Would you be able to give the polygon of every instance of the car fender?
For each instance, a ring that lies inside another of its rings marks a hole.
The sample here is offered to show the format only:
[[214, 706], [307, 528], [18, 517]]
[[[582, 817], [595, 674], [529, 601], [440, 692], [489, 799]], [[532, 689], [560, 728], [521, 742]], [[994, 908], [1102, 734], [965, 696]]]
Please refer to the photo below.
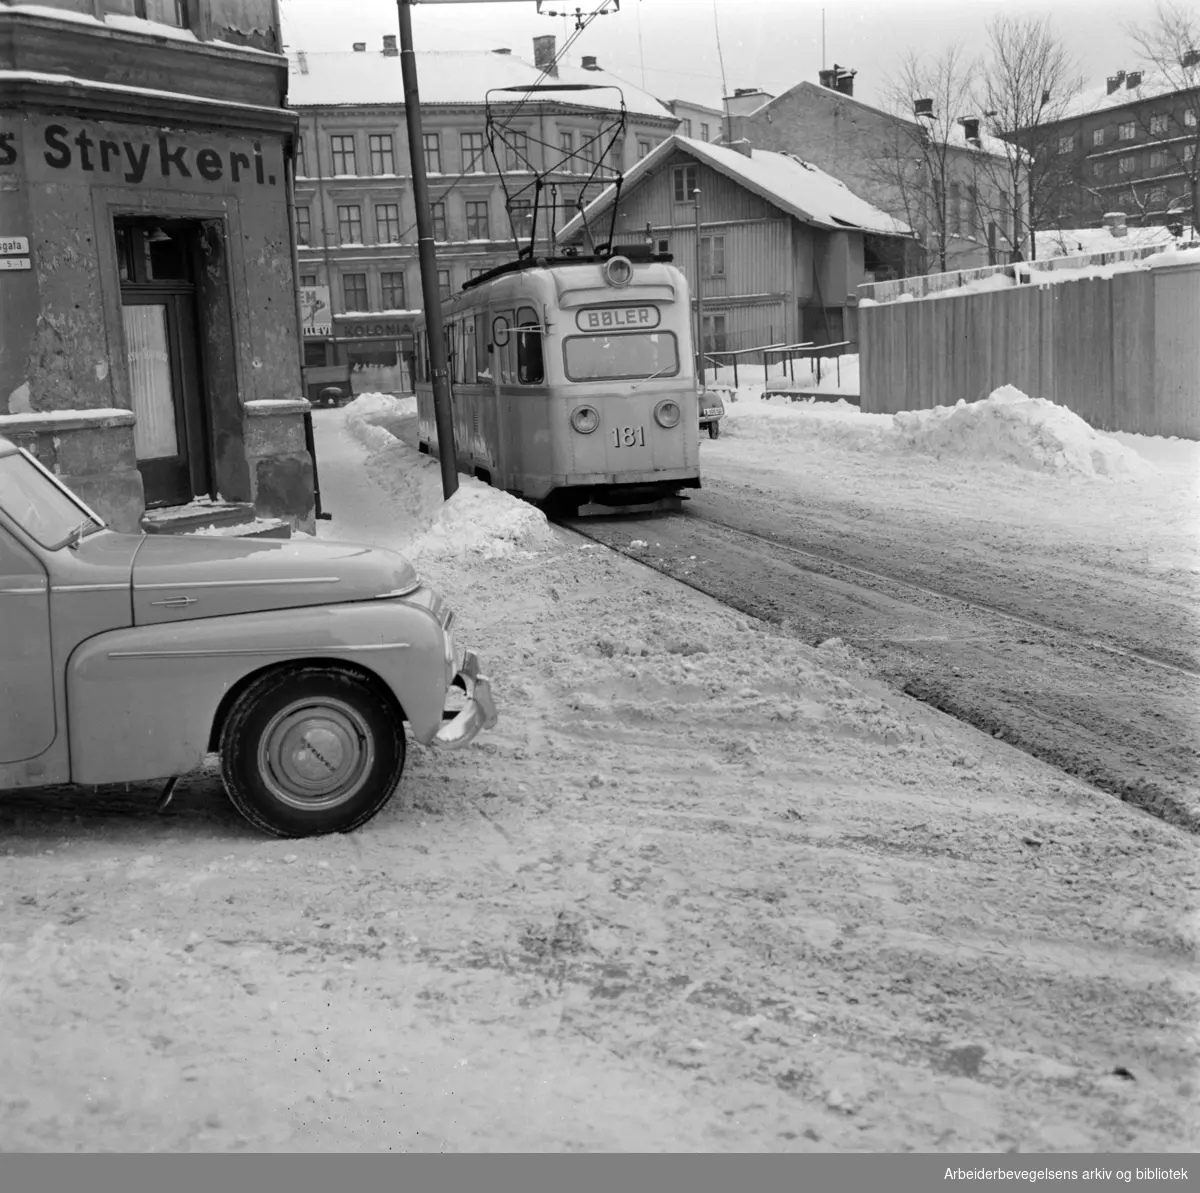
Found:
[[72, 781], [85, 784], [129, 782], [184, 774], [201, 764], [208, 750], [214, 719], [227, 692], [250, 676], [280, 664], [338, 660], [373, 674], [392, 692], [418, 741], [429, 741], [441, 726], [448, 685], [441, 627], [429, 612], [398, 599], [243, 614], [107, 631], [77, 646], [68, 663], [66, 681]]

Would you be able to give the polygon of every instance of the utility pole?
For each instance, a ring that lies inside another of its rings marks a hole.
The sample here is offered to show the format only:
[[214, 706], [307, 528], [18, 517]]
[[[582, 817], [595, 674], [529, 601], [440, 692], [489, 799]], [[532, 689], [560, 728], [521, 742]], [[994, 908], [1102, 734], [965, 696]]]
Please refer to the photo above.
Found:
[[701, 237], [701, 193], [698, 187], [693, 190], [696, 212], [695, 230], [696, 234], [695, 269], [696, 281], [695, 290], [696, 312], [696, 330], [697, 360], [701, 390], [706, 391], [704, 360], [703, 319], [703, 287]]
[[412, 29], [411, 10], [412, 0], [397, 0], [399, 24], [400, 52], [406, 122], [408, 135], [418, 238], [418, 248], [426, 326], [426, 335], [432, 384], [438, 451], [444, 497], [447, 501], [457, 490], [458, 482], [447, 352], [438, 283], [435, 246], [423, 149], [422, 124]]

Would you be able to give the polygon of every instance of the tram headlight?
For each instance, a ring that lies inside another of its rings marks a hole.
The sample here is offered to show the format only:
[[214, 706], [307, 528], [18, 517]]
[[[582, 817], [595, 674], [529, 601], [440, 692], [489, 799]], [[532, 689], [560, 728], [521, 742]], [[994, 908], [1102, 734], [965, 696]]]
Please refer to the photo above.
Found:
[[600, 415], [596, 409], [587, 405], [582, 405], [573, 410], [570, 417], [571, 423], [574, 429], [581, 434], [590, 434], [597, 430], [600, 424]]
[[629, 260], [622, 256], [615, 256], [608, 260], [604, 267], [605, 276], [609, 284], [618, 287], [622, 287], [629, 284], [633, 276], [633, 267]]
[[654, 416], [659, 425], [665, 428], [672, 428], [680, 423], [681, 415], [681, 408], [676, 401], [669, 399], [664, 399], [657, 404], [654, 409]]

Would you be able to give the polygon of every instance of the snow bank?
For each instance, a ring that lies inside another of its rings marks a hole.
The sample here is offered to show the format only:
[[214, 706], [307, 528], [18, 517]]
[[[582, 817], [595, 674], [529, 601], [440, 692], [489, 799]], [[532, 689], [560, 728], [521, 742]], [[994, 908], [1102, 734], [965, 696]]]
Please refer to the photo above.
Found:
[[905, 447], [934, 456], [951, 455], [963, 459], [1011, 462], [1021, 467], [1087, 476], [1144, 477], [1155, 475], [1156, 468], [1135, 451], [1091, 427], [1075, 413], [1045, 398], [1031, 398], [1009, 384], [996, 390], [986, 399], [969, 404], [962, 400], [955, 406], [897, 413], [893, 416], [896, 430]]
[[762, 402], [757, 391], [740, 394], [742, 399], [728, 406], [723, 431], [730, 438], [836, 447], [862, 452], [917, 452], [935, 457], [988, 462], [1062, 474], [1116, 478], [1144, 478], [1158, 474], [1156, 466], [1132, 445], [1092, 428], [1071, 410], [1043, 398], [1032, 398], [1011, 386], [1003, 386], [981, 401], [887, 415], [864, 413], [848, 402]]
[[413, 559], [477, 556], [494, 559], [544, 549], [553, 542], [553, 532], [541, 510], [471, 477], [460, 476], [458, 491], [447, 502], [443, 498], [440, 465], [430, 458], [419, 453], [377, 424], [417, 414], [415, 398], [373, 393], [359, 396], [345, 408], [345, 425], [350, 434], [370, 450], [366, 465], [369, 477], [386, 494], [395, 516], [396, 541]]

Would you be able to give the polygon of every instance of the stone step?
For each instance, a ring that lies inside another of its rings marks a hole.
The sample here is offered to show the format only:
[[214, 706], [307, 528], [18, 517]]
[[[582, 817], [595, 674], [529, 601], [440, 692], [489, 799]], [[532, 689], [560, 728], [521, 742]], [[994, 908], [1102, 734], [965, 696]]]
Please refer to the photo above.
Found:
[[211, 526], [227, 526], [254, 521], [256, 514], [252, 503], [216, 501], [209, 498], [202, 498], [183, 505], [165, 507], [146, 511], [141, 518], [142, 529], [148, 534], [180, 534]]

